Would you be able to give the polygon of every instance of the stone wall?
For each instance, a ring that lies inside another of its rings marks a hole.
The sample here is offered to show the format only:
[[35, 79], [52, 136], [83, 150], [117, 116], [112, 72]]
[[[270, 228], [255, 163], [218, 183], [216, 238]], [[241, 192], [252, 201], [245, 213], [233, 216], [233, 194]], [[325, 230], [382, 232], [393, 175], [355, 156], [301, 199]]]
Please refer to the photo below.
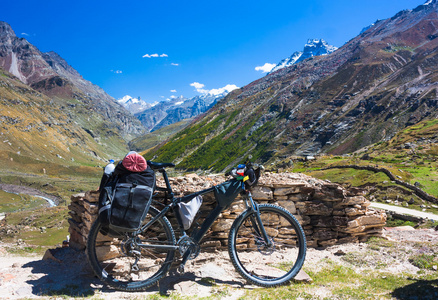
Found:
[[[345, 189], [340, 185], [295, 173], [264, 173], [260, 179], [258, 186], [253, 189], [253, 198], [259, 203], [269, 203], [279, 205], [287, 209], [297, 217], [304, 229], [309, 247], [324, 247], [335, 244], [365, 241], [371, 236], [380, 236], [386, 221], [386, 214], [382, 211], [369, 208], [370, 203], [358, 189]], [[86, 239], [90, 228], [97, 215], [98, 190], [71, 196], [70, 215], [70, 245], [78, 249], [85, 249]], [[233, 221], [244, 209], [243, 200], [237, 198], [231, 206], [221, 214], [204, 239], [202, 247], [208, 250], [225, 249], [227, 244], [227, 234]], [[176, 197], [185, 195], [207, 188], [224, 181], [224, 176], [207, 176], [203, 177], [193, 174], [182, 177], [169, 178]], [[203, 195], [203, 204], [200, 210], [201, 221], [216, 205], [213, 194]], [[164, 182], [158, 174], [157, 185], [164, 187]], [[169, 219], [175, 224], [174, 217], [170, 215]], [[163, 195], [157, 194], [155, 198], [159, 200]]]

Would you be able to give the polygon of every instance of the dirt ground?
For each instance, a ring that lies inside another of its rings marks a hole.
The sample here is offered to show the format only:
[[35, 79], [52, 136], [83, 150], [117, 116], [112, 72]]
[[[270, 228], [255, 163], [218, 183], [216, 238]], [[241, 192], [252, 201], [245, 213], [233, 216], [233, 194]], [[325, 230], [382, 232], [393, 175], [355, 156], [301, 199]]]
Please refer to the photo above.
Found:
[[[83, 297], [91, 296], [98, 299], [127, 299], [134, 298], [139, 299], [159, 293], [163, 295], [174, 293], [180, 293], [189, 297], [202, 297], [211, 295], [218, 284], [233, 287], [232, 294], [223, 299], [236, 299], [244, 294], [246, 290], [255, 287], [246, 285], [245, 281], [234, 271], [227, 252], [207, 253], [202, 253], [194, 260], [188, 262], [185, 275], [178, 275], [173, 271], [156, 286], [144, 292], [130, 293], [115, 291], [104, 286], [94, 277], [91, 270], [88, 266], [85, 254], [69, 248], [62, 248], [52, 249], [49, 256], [44, 259], [40, 256], [30, 255], [22, 256], [11, 254], [11, 247], [16, 248], [21, 246], [0, 243], [0, 298], [5, 299], [33, 299]], [[305, 264], [306, 269], [317, 269], [321, 260], [327, 258], [342, 263], [340, 254], [349, 252], [366, 253], [369, 244], [344, 244], [330, 247], [322, 250], [308, 248]], [[406, 242], [425, 242], [438, 243], [438, 231], [431, 229], [419, 229], [415, 230], [411, 227], [399, 227], [397, 228], [385, 228], [384, 237], [389, 240], [399, 242], [401, 247], [408, 247]], [[418, 269], [414, 266], [406, 262], [406, 258], [393, 258], [388, 268], [393, 272], [400, 272], [415, 273]], [[304, 274], [300, 274], [301, 280], [312, 280]], [[207, 279], [216, 282], [213, 286], [206, 283]]]

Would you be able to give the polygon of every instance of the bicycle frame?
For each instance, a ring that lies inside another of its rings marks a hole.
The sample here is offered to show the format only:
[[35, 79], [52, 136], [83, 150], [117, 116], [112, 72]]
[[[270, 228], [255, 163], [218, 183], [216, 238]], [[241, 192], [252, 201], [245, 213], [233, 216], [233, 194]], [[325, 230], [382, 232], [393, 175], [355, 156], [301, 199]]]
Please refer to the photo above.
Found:
[[[153, 205], [144, 219], [142, 227], [134, 232], [128, 231], [118, 231], [108, 232], [109, 237], [119, 239], [113, 240], [111, 245], [103, 244], [99, 236], [107, 224], [103, 218], [98, 217], [89, 230], [86, 251], [87, 257], [96, 276], [111, 287], [125, 291], [142, 291], [157, 283], [172, 269], [173, 264], [179, 261], [176, 272], [183, 274], [188, 259], [195, 259], [201, 251], [201, 241], [224, 210], [230, 206], [240, 192], [239, 205], [245, 210], [238, 215], [227, 232], [228, 252], [232, 263], [238, 273], [250, 283], [265, 287], [274, 287], [289, 283], [301, 269], [304, 262], [306, 250], [306, 239], [305, 234], [298, 220], [287, 210], [277, 205], [268, 203], [259, 204], [254, 201], [248, 186], [254, 186], [260, 174], [249, 167], [246, 177], [237, 176], [232, 172], [228, 173], [235, 179], [182, 197], [174, 196], [165, 168], [176, 166], [171, 163], [155, 163], [148, 160], [148, 165], [156, 172], [162, 173], [166, 186], [155, 187], [156, 191], [164, 192], [164, 202], [153, 199]], [[207, 213], [195, 216], [194, 224], [187, 234], [183, 225], [184, 215], [180, 214], [180, 203], [187, 203], [197, 196], [213, 192], [216, 203]], [[171, 209], [179, 225], [169, 221], [167, 214]], [[273, 271], [271, 261], [278, 261], [278, 266], [282, 266], [279, 271]], [[113, 245], [118, 248], [119, 253], [114, 252]], [[226, 238], [220, 234], [220, 243]], [[112, 250], [106, 255], [103, 251]]]
[[[165, 201], [170, 200], [170, 204], [166, 205], [157, 216], [156, 216], [134, 233], [136, 235], [144, 231], [161, 217], [165, 216], [170, 209], [173, 209], [180, 229], [181, 237], [187, 236], [180, 216], [178, 212], [178, 208], [177, 204], [183, 202], [188, 202], [197, 196], [206, 194], [214, 191], [214, 187], [199, 191], [180, 198], [175, 198], [166, 172], [164, 168], [157, 169], [163, 176], [166, 186], [165, 188], [159, 187], [155, 189], [165, 192]], [[261, 235], [268, 246], [272, 246], [272, 241], [269, 239], [265, 229], [261, 220], [260, 214], [257, 203], [252, 198], [251, 191], [244, 191], [244, 198], [246, 209], [255, 212], [255, 218], [251, 218], [252, 225], [257, 233]], [[226, 208], [218, 205], [208, 214], [200, 228], [191, 238], [197, 245], [199, 243], [218, 217]], [[138, 244], [139, 246], [147, 248], [154, 248], [162, 250], [178, 250], [180, 245], [152, 245]], [[192, 253], [190, 246], [183, 255], [181, 266], [185, 266], [184, 265]]]

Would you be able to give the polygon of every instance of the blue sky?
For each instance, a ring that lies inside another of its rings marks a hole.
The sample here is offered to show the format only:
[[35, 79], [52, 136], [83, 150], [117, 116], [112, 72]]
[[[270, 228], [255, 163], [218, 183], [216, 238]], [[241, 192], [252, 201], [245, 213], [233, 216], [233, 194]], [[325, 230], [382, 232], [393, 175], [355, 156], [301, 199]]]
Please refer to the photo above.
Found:
[[192, 97], [206, 91], [232, 85], [241, 87], [265, 75], [262, 71], [256, 71], [256, 67], [269, 63], [274, 64], [300, 50], [309, 38], [324, 38], [329, 44], [339, 47], [359, 33], [361, 29], [377, 20], [391, 17], [402, 9], [413, 9], [426, 0], [313, 0], [227, 1], [143, 1], [137, 0], [125, 1], [101, 0], [52, 1], [22, 1], [4, 0], [0, 9], [0, 20], [9, 23], [17, 35], [25, 38], [44, 52], [54, 51], [59, 54], [86, 79], [98, 85], [116, 99], [129, 95], [151, 102], [158, 101], [174, 96]]

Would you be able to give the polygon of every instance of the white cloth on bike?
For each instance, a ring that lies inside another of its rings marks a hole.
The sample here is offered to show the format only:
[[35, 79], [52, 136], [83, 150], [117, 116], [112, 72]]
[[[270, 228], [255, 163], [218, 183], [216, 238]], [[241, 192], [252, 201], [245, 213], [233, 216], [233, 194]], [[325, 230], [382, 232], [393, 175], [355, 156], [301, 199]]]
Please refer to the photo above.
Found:
[[185, 230], [188, 230], [191, 226], [194, 219], [198, 211], [202, 204], [202, 198], [201, 196], [197, 196], [190, 201], [186, 203], [182, 202], [178, 204], [179, 210], [183, 225]]

